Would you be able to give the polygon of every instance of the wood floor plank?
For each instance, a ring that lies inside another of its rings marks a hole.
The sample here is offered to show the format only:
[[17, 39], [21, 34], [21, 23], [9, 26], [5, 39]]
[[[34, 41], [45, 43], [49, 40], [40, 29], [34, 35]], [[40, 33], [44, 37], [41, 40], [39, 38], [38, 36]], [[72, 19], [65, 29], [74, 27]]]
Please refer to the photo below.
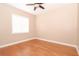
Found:
[[63, 45], [60, 45], [55, 43], [51, 43], [49, 42], [36, 39], [35, 39], [33, 40], [32, 40], [18, 44], [7, 47], [3, 48], [0, 49], [0, 55], [3, 56], [78, 56], [77, 52], [75, 48]]

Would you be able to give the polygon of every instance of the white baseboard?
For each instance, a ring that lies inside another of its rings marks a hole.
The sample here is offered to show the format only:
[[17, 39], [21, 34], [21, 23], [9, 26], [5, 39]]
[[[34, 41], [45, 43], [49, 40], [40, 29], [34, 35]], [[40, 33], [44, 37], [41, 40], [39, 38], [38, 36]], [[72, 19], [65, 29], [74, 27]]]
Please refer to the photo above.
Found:
[[77, 46], [75, 46], [76, 50], [79, 56], [79, 50]]
[[21, 43], [27, 41], [35, 39], [33, 38], [29, 38], [24, 40], [23, 40], [11, 43], [5, 44], [6, 45], [1, 45], [0, 48], [8, 47], [9, 46]]
[[9, 46], [16, 44], [17, 44], [27, 41], [35, 39], [37, 39], [50, 42], [53, 43], [55, 43], [68, 46], [72, 47], [76, 47], [78, 46], [66, 43], [59, 42], [55, 41], [49, 40], [42, 38], [36, 37], [32, 37], [34, 38], [30, 38], [23, 40], [16, 42], [10, 43], [3, 45], [0, 46], [0, 48], [6, 47]]
[[64, 43], [52, 40], [44, 39], [45, 38], [40, 38], [36, 37], [36, 39], [37, 39], [50, 42], [53, 43], [55, 43], [68, 46], [72, 47], [76, 47], [76, 45], [68, 44], [69, 43]]

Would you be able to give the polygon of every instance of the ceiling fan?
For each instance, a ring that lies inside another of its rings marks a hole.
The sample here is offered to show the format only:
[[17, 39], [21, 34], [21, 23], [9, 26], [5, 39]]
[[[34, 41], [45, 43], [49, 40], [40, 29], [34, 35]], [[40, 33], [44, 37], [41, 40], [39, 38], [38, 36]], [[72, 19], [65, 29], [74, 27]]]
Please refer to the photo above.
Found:
[[28, 6], [34, 6], [34, 12], [37, 8], [46, 9], [41, 5], [45, 3], [33, 3], [31, 4], [25, 4]]

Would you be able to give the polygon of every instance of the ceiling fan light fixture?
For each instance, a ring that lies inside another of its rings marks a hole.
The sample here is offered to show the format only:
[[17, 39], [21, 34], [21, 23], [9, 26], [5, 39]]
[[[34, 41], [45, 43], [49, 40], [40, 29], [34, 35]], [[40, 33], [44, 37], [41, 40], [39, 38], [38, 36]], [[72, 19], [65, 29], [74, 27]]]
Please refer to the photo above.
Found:
[[35, 4], [34, 7], [39, 7], [39, 5], [37, 4]]

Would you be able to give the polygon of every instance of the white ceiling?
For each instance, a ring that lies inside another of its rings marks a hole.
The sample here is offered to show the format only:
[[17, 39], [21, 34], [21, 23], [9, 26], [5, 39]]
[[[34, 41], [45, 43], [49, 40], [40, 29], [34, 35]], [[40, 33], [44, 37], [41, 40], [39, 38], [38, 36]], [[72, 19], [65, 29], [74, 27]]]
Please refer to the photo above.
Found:
[[11, 5], [22, 10], [30, 13], [36, 15], [41, 13], [48, 12], [46, 11], [53, 9], [51, 10], [55, 10], [55, 9], [60, 7], [64, 5], [62, 4], [56, 4], [50, 3], [51, 4], [46, 3], [42, 5], [46, 8], [43, 10], [39, 8], [35, 11], [33, 10], [34, 6], [27, 6], [24, 4], [22, 4], [18, 3], [20, 4], [16, 4], [12, 3], [14, 4], [9, 4]]

